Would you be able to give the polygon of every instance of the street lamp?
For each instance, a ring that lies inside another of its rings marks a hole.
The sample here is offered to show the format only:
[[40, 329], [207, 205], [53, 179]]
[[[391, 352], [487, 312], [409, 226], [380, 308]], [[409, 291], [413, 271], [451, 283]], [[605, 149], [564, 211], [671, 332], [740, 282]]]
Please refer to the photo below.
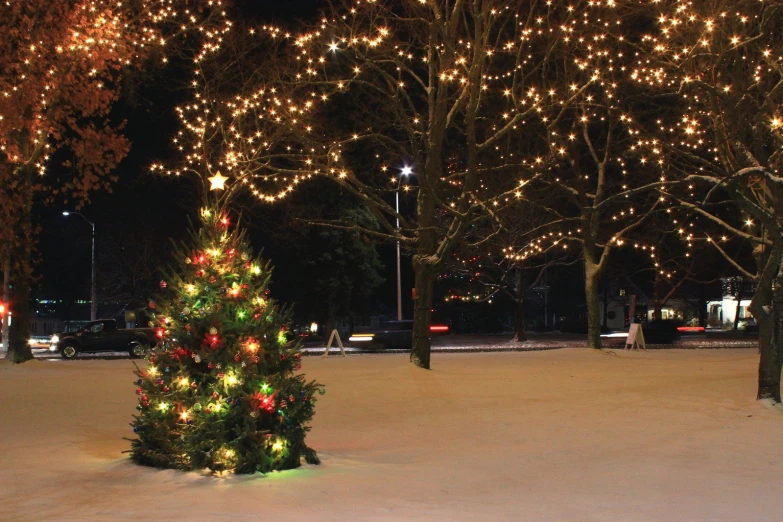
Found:
[[[401, 264], [400, 241], [398, 240], [396, 244], [396, 258], [397, 280], [397, 317], [400, 322], [402, 319], [402, 303], [401, 280]], [[404, 166], [401, 171], [401, 176], [398, 181], [398, 187], [395, 194], [397, 219], [396, 217], [396, 226], [399, 234], [400, 227], [399, 216], [399, 194], [400, 184], [402, 177], [412, 175], [414, 170], [409, 166]]]
[[91, 261], [91, 309], [90, 313], [91, 317], [91, 321], [95, 321], [97, 317], [97, 306], [96, 283], [95, 245], [95, 223], [92, 222], [79, 212], [75, 212], [63, 211], [63, 216], [67, 217], [71, 215], [77, 215], [83, 218], [92, 228], [92, 238]]

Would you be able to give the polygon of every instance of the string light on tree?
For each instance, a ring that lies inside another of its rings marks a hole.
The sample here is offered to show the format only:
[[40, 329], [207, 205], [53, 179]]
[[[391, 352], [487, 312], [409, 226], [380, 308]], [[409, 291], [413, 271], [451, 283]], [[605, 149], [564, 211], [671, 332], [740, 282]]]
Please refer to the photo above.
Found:
[[136, 463], [157, 467], [189, 470], [206, 468], [214, 472], [254, 473], [298, 467], [302, 456], [309, 463], [319, 463], [316, 453], [305, 444], [306, 424], [313, 416], [316, 392], [323, 393], [323, 387], [296, 373], [302, 366], [297, 344], [288, 341], [282, 333], [289, 317], [280, 313], [276, 304], [267, 297], [271, 266], [253, 256], [244, 232], [233, 228], [224, 208], [202, 209], [201, 229], [193, 235], [194, 242], [184, 246], [177, 254], [182, 260], [179, 270], [169, 275], [159, 297], [150, 303], [150, 311], [156, 318], [151, 324], [160, 332], [161, 342], [148, 356], [148, 367], [137, 370], [136, 391], [139, 401], [133, 427], [138, 438], [133, 441], [131, 457]]

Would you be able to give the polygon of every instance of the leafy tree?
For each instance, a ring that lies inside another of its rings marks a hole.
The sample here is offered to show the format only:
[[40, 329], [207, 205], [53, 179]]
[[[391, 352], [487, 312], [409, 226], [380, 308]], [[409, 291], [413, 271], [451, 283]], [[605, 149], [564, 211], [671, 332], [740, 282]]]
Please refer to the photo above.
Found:
[[313, 216], [330, 218], [345, 224], [347, 228], [354, 224], [367, 229], [378, 229], [374, 218], [363, 206], [353, 199], [341, 197], [333, 184], [315, 183], [306, 189], [300, 204], [290, 205], [288, 215], [290, 220], [285, 228], [288, 255], [293, 258], [298, 271], [297, 278], [301, 281], [304, 273], [306, 284], [297, 285], [295, 313], [300, 317], [306, 316], [324, 325], [327, 332], [331, 331], [340, 320], [354, 321], [360, 315], [367, 315], [374, 292], [383, 282], [380, 272], [383, 267], [376, 244], [377, 240], [358, 230], [331, 228], [307, 224]]
[[[39, 194], [45, 199], [57, 198], [78, 203], [87, 200], [91, 191], [108, 188], [113, 180], [113, 171], [129, 150], [130, 143], [123, 133], [124, 122], [112, 119], [112, 111], [122, 92], [125, 73], [142, 67], [154, 57], [166, 60], [163, 47], [193, 28], [201, 26], [220, 5], [220, 1], [146, 0], [123, 2], [107, 0], [31, 0], [0, 3], [0, 32], [4, 35], [0, 45], [0, 184], [3, 188], [2, 216], [8, 219], [0, 230], [0, 256], [5, 267], [15, 267], [11, 308], [14, 314], [8, 357], [18, 362], [31, 358], [27, 332], [32, 252], [36, 230], [31, 215], [34, 195]], [[196, 59], [206, 52], [229, 26], [220, 25], [201, 36], [207, 44], [195, 51]], [[64, 169], [50, 168], [57, 162], [64, 163]], [[8, 289], [10, 278], [6, 276], [4, 283]]]

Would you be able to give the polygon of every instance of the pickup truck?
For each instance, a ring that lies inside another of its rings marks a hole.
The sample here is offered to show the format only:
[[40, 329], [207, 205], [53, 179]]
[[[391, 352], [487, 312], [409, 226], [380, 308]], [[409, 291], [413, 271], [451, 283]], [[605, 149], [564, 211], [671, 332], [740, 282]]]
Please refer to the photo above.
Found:
[[154, 330], [150, 328], [118, 329], [116, 321], [109, 319], [103, 319], [87, 323], [83, 328], [74, 332], [57, 334], [52, 339], [51, 350], [60, 352], [64, 359], [72, 359], [82, 352], [128, 352], [130, 356], [136, 358], [143, 357], [147, 350], [158, 342]]

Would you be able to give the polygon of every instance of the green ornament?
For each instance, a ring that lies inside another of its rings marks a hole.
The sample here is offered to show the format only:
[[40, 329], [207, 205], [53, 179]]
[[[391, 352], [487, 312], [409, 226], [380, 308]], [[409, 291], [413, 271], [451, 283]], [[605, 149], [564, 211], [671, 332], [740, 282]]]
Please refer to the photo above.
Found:
[[319, 392], [320, 395], [324, 395], [326, 392], [325, 393], [325, 388], [319, 388], [318, 392]]

